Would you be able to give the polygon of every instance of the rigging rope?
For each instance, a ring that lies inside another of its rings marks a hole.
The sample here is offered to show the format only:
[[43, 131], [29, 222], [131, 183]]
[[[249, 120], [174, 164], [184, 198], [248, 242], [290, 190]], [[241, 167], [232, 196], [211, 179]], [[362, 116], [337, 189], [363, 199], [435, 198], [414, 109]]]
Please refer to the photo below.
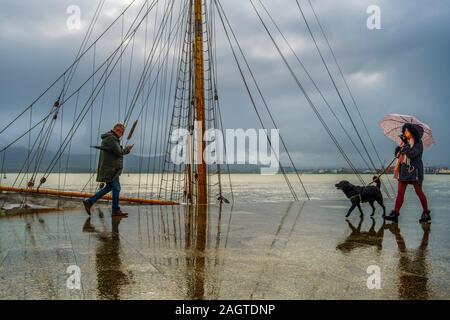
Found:
[[[337, 59], [334, 51], [329, 41], [325, 31], [322, 25], [311, 1], [312, 0], [308, 0], [310, 6], [316, 21], [321, 31], [322, 36], [323, 36], [328, 47], [342, 79], [348, 92], [350, 97], [362, 123], [366, 133], [369, 138], [370, 142], [379, 162], [382, 169], [385, 167], [381, 159], [378, 151], [375, 145], [374, 141], [365, 121], [361, 114], [360, 109], [352, 92], [350, 89], [349, 85], [340, 65]], [[392, 191], [395, 193], [394, 189], [390, 180], [388, 178], [388, 181]], [[391, 198], [391, 196], [386, 188], [387, 195]]]
[[[67, 143], [71, 140], [76, 131], [86, 116], [87, 113], [92, 106], [93, 102], [100, 92], [103, 87], [110, 76], [112, 72], [122, 56], [125, 50], [121, 51], [118, 58], [114, 63], [112, 68], [109, 68], [113, 60], [125, 42], [125, 47], [126, 49], [131, 42], [126, 40], [135, 36], [137, 31], [141, 24], [154, 6], [157, 0], [155, 0], [150, 8], [144, 15], [134, 29], [132, 29], [133, 23], [132, 24], [129, 31], [125, 39], [116, 50], [113, 54], [112, 58], [107, 60], [108, 62], [106, 69], [103, 73], [94, 89], [95, 91], [95, 96], [90, 95], [78, 118], [78, 123], [75, 123], [69, 131], [61, 146], [59, 148], [46, 170], [44, 176], [48, 176], [55, 166], [55, 162], [62, 156], [62, 154], [67, 147]], [[99, 87], [100, 83], [102, 83], [100, 89], [96, 89]], [[136, 17], [135, 21], [138, 19]]]
[[315, 88], [337, 122], [351, 143], [355, 150], [369, 169], [370, 166], [353, 139], [333, 109], [314, 79], [312, 78], [311, 74], [307, 69], [304, 64], [296, 53], [286, 37], [277, 24], [272, 16], [269, 11], [261, 0], [258, 1], [268, 16], [272, 23], [280, 34], [299, 64]]
[[352, 170], [361, 182], [361, 183], [365, 184], [365, 183], [358, 171], [350, 160], [340, 144], [323, 118], [315, 105], [312, 101], [308, 94], [285, 57], [269, 30], [266, 24], [259, 13], [252, 0], [249, 0], [253, 8], [264, 28], [266, 32], [269, 36], [276, 49], [294, 80], [306, 99], [309, 105], [312, 109], [323, 126], [338, 149], [341, 154]]
[[[270, 118], [272, 123], [277, 130], [278, 128], [277, 124], [270, 110], [267, 102], [258, 83], [252, 70], [244, 53], [240, 44], [230, 23], [228, 19], [224, 13], [225, 20], [235, 41], [240, 52], [244, 62], [255, 85], [267, 112]], [[280, 139], [290, 162], [298, 179], [307, 198], [310, 199], [310, 197], [295, 165], [285, 142], [281, 134], [280, 135]], [[263, 126], [262, 119], [258, 116]], [[224, 12], [222, 7], [223, 14]]]
[[[215, 3], [218, 10], [219, 16], [222, 22], [224, 29], [226, 35], [230, 45], [234, 58], [239, 70], [240, 74], [245, 86], [247, 92], [259, 121], [264, 129], [264, 124], [258, 110], [257, 109], [256, 104], [252, 95], [248, 84], [234, 49], [231, 42], [231, 38], [230, 38], [223, 19], [222, 14], [225, 15], [225, 14], [219, 0], [214, 0]], [[283, 175], [294, 199], [297, 202], [298, 198], [294, 189], [287, 176], [283, 166], [278, 158], [277, 154], [276, 157]], [[266, 131], [266, 136], [272, 151], [276, 154], [276, 152], [273, 148], [271, 140]]]
[[[364, 150], [374, 170], [377, 171], [376, 166], [360, 134], [344, 100], [338, 88], [334, 78], [332, 75], [330, 70], [320, 49], [310, 26], [302, 8], [298, 0], [295, 0], [304, 22], [313, 41], [319, 55], [336, 92], [342, 105], [344, 108], [347, 115]], [[386, 187], [384, 187], [386, 192], [388, 193]]]
[[[106, 34], [119, 19], [137, 0], [132, 0], [128, 5], [121, 13], [97, 38], [87, 49], [85, 49], [73, 63], [67, 67], [65, 71], [58, 77], [29, 105], [3, 128], [0, 131], [0, 135], [5, 131], [15, 122], [20, 118], [38, 101], [47, 93], [62, 79], [66, 76], [67, 72], [69, 72], [72, 68], [93, 46], [96, 43]], [[143, 7], [142, 7], [137, 16], [139, 15]]]

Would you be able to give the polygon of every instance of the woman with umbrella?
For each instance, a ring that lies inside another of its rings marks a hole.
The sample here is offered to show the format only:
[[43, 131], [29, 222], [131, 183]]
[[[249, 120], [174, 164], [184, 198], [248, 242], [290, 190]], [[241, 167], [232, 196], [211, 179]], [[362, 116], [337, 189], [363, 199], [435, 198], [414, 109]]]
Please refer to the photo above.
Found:
[[398, 159], [394, 169], [394, 176], [398, 181], [398, 190], [394, 208], [392, 212], [386, 217], [386, 220], [397, 222], [404, 199], [405, 192], [408, 185], [412, 184], [423, 208], [423, 212], [419, 222], [427, 222], [431, 221], [430, 211], [428, 207], [427, 198], [422, 190], [422, 186], [424, 178], [424, 169], [422, 159], [423, 149], [434, 144], [430, 128], [425, 124], [410, 116], [398, 115], [394, 114], [386, 117], [379, 123], [384, 130], [385, 135], [396, 141], [399, 145], [395, 150], [395, 157]]

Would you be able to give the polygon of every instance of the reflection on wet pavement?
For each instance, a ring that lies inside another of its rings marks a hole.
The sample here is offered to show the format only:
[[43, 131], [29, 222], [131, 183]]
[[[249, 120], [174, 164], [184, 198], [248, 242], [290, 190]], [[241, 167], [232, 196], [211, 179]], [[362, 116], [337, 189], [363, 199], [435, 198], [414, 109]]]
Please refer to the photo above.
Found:
[[132, 279], [132, 272], [123, 272], [121, 257], [121, 252], [119, 230], [119, 225], [122, 219], [121, 217], [113, 217], [111, 220], [111, 230], [108, 231], [105, 224], [104, 218], [100, 219], [102, 223], [102, 230], [98, 231], [91, 223], [91, 218], [88, 217], [83, 227], [83, 232], [91, 232], [97, 235], [99, 242], [95, 252], [96, 258], [97, 286], [99, 297], [102, 299], [119, 299], [121, 287], [130, 283], [130, 279]]
[[[450, 262], [448, 234], [449, 221], [447, 204], [437, 204], [434, 211], [432, 227], [416, 223], [419, 215], [412, 206], [406, 207], [398, 225], [384, 223], [381, 217], [344, 220], [347, 202], [335, 201], [310, 201], [312, 202], [271, 203], [221, 207], [217, 206], [128, 207], [129, 218], [112, 218], [109, 211], [97, 211], [89, 218], [81, 211], [67, 211], [7, 217], [0, 218], [0, 299], [421, 299], [450, 298]], [[69, 289], [66, 284], [69, 276], [66, 269], [72, 265], [80, 266], [81, 273], [81, 289]], [[367, 289], [368, 276], [367, 268], [372, 265], [380, 266], [381, 273], [381, 289]]]
[[368, 246], [373, 246], [380, 250], [382, 249], [382, 245], [384, 234], [384, 230], [386, 225], [384, 220], [378, 231], [375, 231], [376, 220], [372, 217], [370, 219], [371, 223], [371, 228], [367, 231], [360, 231], [364, 220], [365, 219], [361, 218], [356, 228], [350, 220], [346, 220], [351, 231], [351, 232], [343, 242], [339, 244], [336, 248], [344, 252], [350, 252], [357, 248]]
[[388, 229], [394, 234], [398, 246], [399, 256], [400, 256], [398, 265], [399, 289], [399, 299], [428, 299], [429, 295], [428, 284], [428, 278], [427, 261], [426, 257], [429, 239], [430, 228], [430, 224], [422, 224], [423, 234], [420, 244], [415, 250], [408, 250], [404, 239], [397, 224], [391, 224]]

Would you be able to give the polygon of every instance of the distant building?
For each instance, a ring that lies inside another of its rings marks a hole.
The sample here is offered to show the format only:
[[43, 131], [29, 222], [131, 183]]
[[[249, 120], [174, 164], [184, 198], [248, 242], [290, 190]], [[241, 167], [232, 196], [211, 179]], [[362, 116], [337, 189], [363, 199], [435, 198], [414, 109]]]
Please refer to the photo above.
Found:
[[450, 169], [446, 168], [440, 168], [437, 172], [437, 174], [450, 174]]

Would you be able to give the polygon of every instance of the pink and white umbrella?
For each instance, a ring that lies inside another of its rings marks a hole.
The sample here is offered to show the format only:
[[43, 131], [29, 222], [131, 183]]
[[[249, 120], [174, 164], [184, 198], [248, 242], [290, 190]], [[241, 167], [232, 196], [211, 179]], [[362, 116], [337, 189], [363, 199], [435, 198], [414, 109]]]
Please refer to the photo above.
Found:
[[413, 116], [396, 114], [389, 114], [382, 119], [379, 123], [380, 126], [383, 130], [384, 135], [400, 145], [401, 141], [400, 137], [399, 137], [402, 133], [402, 128], [404, 124], [409, 123], [416, 126], [422, 135], [422, 140], [424, 148], [430, 147], [436, 143], [432, 135], [432, 131], [430, 127]]

